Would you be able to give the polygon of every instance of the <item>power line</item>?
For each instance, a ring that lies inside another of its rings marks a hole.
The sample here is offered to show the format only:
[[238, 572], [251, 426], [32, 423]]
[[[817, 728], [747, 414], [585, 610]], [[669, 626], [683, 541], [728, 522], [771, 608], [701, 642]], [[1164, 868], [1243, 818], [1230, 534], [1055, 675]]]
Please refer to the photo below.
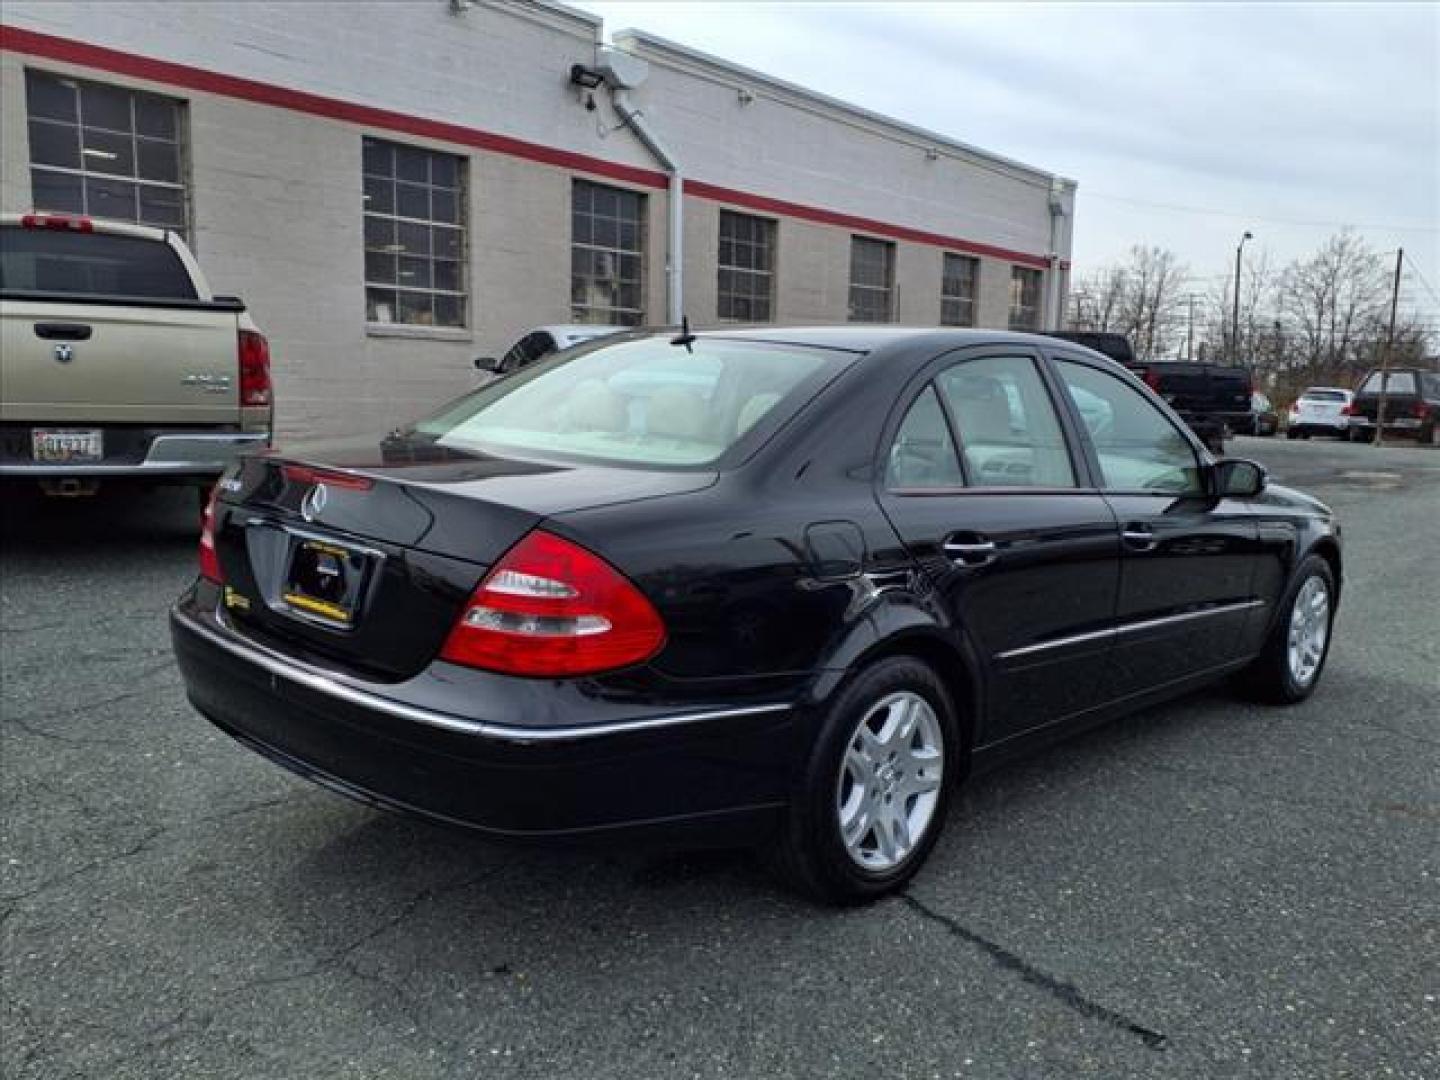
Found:
[[1335, 229], [1348, 227], [1374, 231], [1386, 231], [1440, 233], [1440, 226], [1385, 224], [1364, 224], [1351, 221], [1321, 221], [1280, 218], [1246, 212], [1239, 212], [1144, 200], [1081, 188], [1078, 193], [1083, 197], [1091, 197], [1182, 213], [1225, 217], [1248, 221], [1256, 221], [1302, 227]]
[[1413, 261], [1405, 265], [1405, 270], [1415, 275], [1415, 276], [1436, 301], [1440, 303], [1440, 295], [1420, 271]]

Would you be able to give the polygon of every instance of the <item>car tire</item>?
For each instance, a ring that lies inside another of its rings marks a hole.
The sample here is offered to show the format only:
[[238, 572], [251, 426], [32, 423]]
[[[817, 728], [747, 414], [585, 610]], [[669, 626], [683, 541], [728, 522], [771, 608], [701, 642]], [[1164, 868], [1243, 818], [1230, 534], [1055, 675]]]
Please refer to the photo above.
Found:
[[1291, 428], [1286, 430], [1286, 438], [1293, 441], [1299, 437], [1299, 432], [1295, 429]]
[[903, 887], [924, 863], [942, 829], [961, 764], [961, 734], [953, 703], [941, 680], [929, 664], [912, 657], [887, 657], [861, 670], [840, 690], [820, 726], [782, 825], [764, 853], [770, 866], [787, 885], [816, 900], [836, 906], [870, 903]]
[[1433, 446], [1440, 446], [1440, 425], [1433, 421], [1420, 430], [1418, 440], [1422, 445]]
[[[1333, 627], [1336, 611], [1336, 582], [1329, 563], [1319, 555], [1311, 555], [1302, 562], [1284, 594], [1262, 652], [1240, 675], [1240, 688], [1252, 699], [1273, 704], [1295, 704], [1308, 698], [1320, 681], [1333, 637]], [[1316, 594], [1323, 598], [1317, 606]]]

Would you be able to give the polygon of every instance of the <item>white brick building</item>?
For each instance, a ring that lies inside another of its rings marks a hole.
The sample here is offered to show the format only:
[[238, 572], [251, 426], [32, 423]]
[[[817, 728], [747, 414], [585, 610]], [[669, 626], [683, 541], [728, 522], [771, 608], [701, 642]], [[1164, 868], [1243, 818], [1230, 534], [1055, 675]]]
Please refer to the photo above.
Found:
[[[867, 318], [918, 324], [1054, 326], [1063, 301], [1075, 200], [1072, 182], [641, 33], [619, 34], [613, 45], [649, 65], [616, 99], [616, 75], [590, 89], [571, 80], [626, 63], [605, 60], [599, 20], [557, 4], [522, 0], [456, 10], [450, 0], [368, 3], [5, 2], [0, 21], [0, 209], [73, 210], [182, 227], [217, 292], [242, 295], [272, 341], [281, 434], [348, 430], [405, 419], [474, 384], [473, 356], [499, 352], [529, 326], [576, 321], [663, 322], [680, 309], [698, 326], [734, 320], [814, 324]], [[672, 170], [681, 178], [680, 216], [671, 222]], [[670, 273], [674, 231], [682, 254]]]

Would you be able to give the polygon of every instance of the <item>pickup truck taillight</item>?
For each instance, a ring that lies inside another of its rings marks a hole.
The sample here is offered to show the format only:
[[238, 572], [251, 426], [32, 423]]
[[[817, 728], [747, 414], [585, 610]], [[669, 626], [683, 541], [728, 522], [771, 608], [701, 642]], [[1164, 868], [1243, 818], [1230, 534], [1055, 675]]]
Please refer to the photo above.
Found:
[[1413, 408], [1413, 414], [1415, 418], [1423, 420], [1428, 417], [1430, 410], [1430, 405], [1422, 401], [1416, 403]]
[[1150, 388], [1158, 393], [1161, 387], [1161, 381], [1160, 374], [1153, 370], [1148, 370], [1144, 373], [1143, 380]]
[[240, 403], [242, 407], [272, 405], [272, 388], [268, 342], [263, 335], [255, 331], [241, 329], [239, 334]]

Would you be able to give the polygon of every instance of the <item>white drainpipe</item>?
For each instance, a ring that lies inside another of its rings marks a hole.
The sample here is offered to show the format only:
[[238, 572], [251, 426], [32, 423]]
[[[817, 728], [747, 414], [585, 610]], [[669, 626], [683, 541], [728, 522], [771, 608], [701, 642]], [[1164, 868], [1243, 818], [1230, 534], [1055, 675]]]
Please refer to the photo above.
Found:
[[675, 159], [645, 119], [644, 114], [631, 103], [626, 89], [610, 83], [610, 92], [615, 109], [665, 170], [668, 176], [668, 232], [666, 269], [667, 291], [667, 322], [679, 326], [684, 316], [683, 277], [683, 243], [684, 179]]
[[1061, 196], [1063, 189], [1058, 179], [1053, 181], [1049, 200], [1050, 220], [1048, 260], [1049, 266], [1046, 275], [1045, 329], [1057, 330], [1062, 328], [1063, 316], [1063, 298], [1061, 292], [1061, 258], [1058, 250], [1059, 240], [1059, 226], [1065, 212]]

